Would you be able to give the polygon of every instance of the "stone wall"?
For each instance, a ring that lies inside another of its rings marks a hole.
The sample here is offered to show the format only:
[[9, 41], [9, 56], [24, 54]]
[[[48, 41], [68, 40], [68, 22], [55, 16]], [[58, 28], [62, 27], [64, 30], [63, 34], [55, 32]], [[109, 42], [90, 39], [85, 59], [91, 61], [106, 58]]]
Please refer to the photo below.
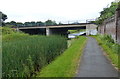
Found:
[[118, 8], [116, 13], [117, 15], [117, 24], [116, 22], [117, 30], [117, 41], [120, 45], [120, 6], [119, 4], [119, 8]]
[[103, 34], [105, 33], [105, 26], [104, 28], [105, 24], [103, 24], [99, 26], [98, 29], [98, 33]]
[[111, 35], [115, 42], [116, 40], [120, 45], [120, 9], [117, 9], [115, 15], [110, 18], [106, 19], [103, 23], [104, 24], [101, 24], [98, 28], [98, 33], [103, 34]]
[[116, 23], [115, 16], [114, 16], [110, 18], [106, 20], [105, 20], [104, 33], [112, 36], [113, 39], [116, 40]]

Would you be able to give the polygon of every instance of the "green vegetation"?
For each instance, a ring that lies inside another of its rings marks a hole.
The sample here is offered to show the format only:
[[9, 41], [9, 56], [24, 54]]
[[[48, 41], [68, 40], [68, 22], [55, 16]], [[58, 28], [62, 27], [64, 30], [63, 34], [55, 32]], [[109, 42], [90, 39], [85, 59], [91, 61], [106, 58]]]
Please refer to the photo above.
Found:
[[67, 30], [71, 33], [69, 34], [74, 33], [78, 32], [78, 30], [77, 30]]
[[21, 32], [22, 31], [17, 32], [14, 28], [2, 27], [0, 27], [0, 30], [2, 30], [2, 40], [5, 41], [13, 41], [17, 40], [15, 41], [23, 39], [26, 37], [29, 37], [29, 35]]
[[114, 2], [112, 2], [110, 6], [111, 7], [107, 7], [103, 9], [104, 10], [100, 12], [100, 18], [99, 16], [96, 22], [98, 24], [102, 24], [104, 20], [109, 18], [113, 16], [114, 15], [116, 10], [118, 6], [118, 3]]
[[7, 18], [7, 15], [3, 13], [0, 11], [1, 17], [0, 15], [0, 20], [1, 18], [4, 22]]
[[3, 13], [0, 11], [0, 26], [5, 25], [4, 21], [7, 19], [7, 15]]
[[73, 33], [76, 33], [86, 31], [86, 29], [82, 29], [78, 30], [67, 30], [71, 33], [69, 34]]
[[84, 46], [85, 48], [86, 39], [88, 38], [84, 37], [81, 36], [80, 38], [76, 39], [75, 40], [71, 46], [62, 54], [58, 57], [57, 57], [55, 61], [54, 61], [50, 64], [47, 66], [43, 68], [42, 68], [41, 72], [39, 72], [37, 77], [74, 77], [75, 75], [79, 60], [83, 50]]
[[51, 20], [48, 20], [44, 22], [40, 21], [34, 22], [36, 21], [27, 22], [21, 23], [23, 22], [14, 22], [16, 21], [7, 22], [6, 21], [5, 26], [9, 27], [13, 27], [26, 26], [46, 26], [53, 25], [57, 25], [57, 23], [56, 22]]
[[65, 37], [59, 36], [48, 36], [50, 37], [35, 35], [31, 36], [27, 34], [16, 32], [15, 30], [6, 28], [1, 28], [6, 30], [3, 30], [2, 49], [2, 66], [2, 76], [5, 77], [30, 77], [34, 75], [38, 71], [40, 71], [40, 69], [48, 64], [52, 61], [58, 56], [62, 53], [63, 53], [66, 48], [67, 48], [67, 41]]
[[118, 60], [119, 60], [118, 57], [120, 54], [119, 50], [120, 52], [120, 45], [119, 45], [113, 42], [115, 41], [110, 37], [112, 36], [107, 35], [101, 36], [103, 35], [97, 35], [99, 36], [94, 36], [97, 40], [100, 46], [102, 46], [104, 50], [107, 54], [108, 56], [111, 60], [114, 65], [120, 69], [120, 66]]
[[73, 43], [75, 40], [76, 39], [69, 39], [67, 40], [68, 44], [68, 47], [70, 47]]

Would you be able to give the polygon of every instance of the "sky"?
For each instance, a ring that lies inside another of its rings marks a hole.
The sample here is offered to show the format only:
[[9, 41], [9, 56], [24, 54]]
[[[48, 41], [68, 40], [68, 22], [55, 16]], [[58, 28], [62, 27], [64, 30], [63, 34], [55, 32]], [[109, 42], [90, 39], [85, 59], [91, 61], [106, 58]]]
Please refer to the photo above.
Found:
[[13, 21], [19, 22], [34, 21], [43, 21], [43, 22], [49, 19], [57, 22], [80, 21], [84, 21], [88, 19], [94, 19], [100, 16], [99, 12], [103, 10], [103, 8], [104, 8], [110, 5], [111, 2], [115, 0], [0, 0], [0, 3], [4, 3], [2, 4], [0, 4], [0, 11], [7, 15], [8, 19], [7, 18], [6, 22]]

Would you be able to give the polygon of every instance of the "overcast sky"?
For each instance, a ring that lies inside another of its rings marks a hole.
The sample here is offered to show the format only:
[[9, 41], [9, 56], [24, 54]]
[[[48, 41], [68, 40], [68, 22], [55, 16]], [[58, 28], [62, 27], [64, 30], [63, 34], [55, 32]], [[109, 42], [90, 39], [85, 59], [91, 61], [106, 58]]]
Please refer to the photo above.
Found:
[[0, 0], [0, 3], [3, 3], [1, 4], [0, 5], [0, 11], [1, 11], [7, 15], [8, 16], [8, 20], [7, 18], [6, 23], [7, 21], [11, 21], [13, 20], [18, 22], [33, 21], [43, 21], [43, 22], [49, 19], [54, 20], [58, 22], [76, 21], [78, 20], [78, 21], [82, 20], [81, 21], [88, 19], [94, 19], [99, 16], [99, 12], [104, 8], [113, 1], [115, 0]]

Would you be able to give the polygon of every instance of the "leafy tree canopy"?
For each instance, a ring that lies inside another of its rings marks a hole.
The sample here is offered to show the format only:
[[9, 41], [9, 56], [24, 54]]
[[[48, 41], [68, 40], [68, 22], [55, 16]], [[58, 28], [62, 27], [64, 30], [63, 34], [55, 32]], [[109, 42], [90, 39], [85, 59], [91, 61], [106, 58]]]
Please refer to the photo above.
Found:
[[4, 22], [7, 18], [7, 15], [1, 12], [2, 16], [1, 20], [2, 19]]
[[110, 6], [102, 9], [104, 10], [100, 12], [100, 18], [99, 16], [96, 22], [98, 24], [102, 24], [103, 21], [108, 18], [112, 17], [115, 13], [116, 10], [118, 6], [118, 3], [116, 2], [112, 2]]

